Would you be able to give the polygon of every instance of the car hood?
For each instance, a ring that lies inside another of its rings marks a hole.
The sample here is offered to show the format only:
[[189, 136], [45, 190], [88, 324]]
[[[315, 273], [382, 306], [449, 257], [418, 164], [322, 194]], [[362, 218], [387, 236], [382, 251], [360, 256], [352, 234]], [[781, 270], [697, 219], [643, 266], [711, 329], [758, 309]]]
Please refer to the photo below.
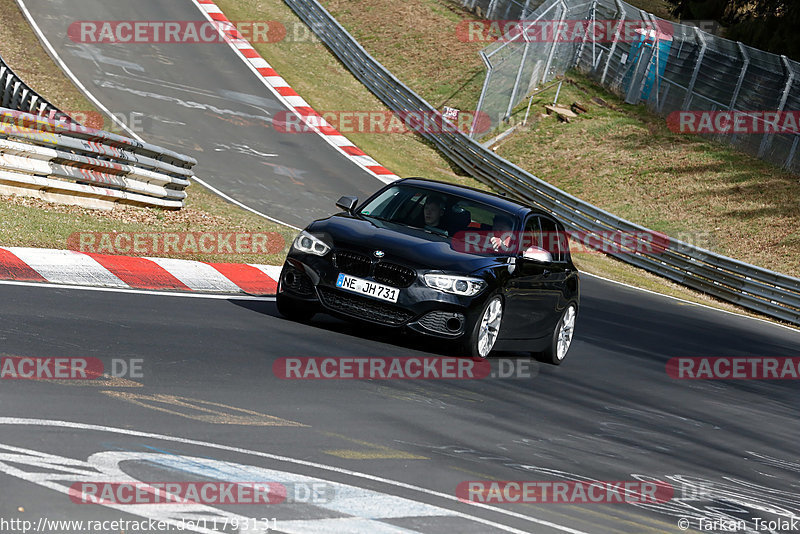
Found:
[[385, 260], [398, 262], [417, 269], [425, 269], [451, 271], [467, 274], [488, 267], [505, 265], [509, 262], [507, 257], [484, 256], [466, 253], [453, 249], [449, 240], [426, 231], [388, 222], [362, 218], [344, 214], [339, 214], [312, 223], [306, 230], [317, 235], [321, 235], [336, 249], [345, 249], [359, 252], [375, 258], [373, 254], [377, 250], [383, 251]]

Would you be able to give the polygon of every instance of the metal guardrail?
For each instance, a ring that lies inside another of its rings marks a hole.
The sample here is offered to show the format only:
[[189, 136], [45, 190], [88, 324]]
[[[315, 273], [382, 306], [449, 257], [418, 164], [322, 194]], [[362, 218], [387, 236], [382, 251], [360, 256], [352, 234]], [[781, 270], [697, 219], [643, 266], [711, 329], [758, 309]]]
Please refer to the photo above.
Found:
[[183, 207], [189, 180], [193, 175], [191, 168], [197, 163], [195, 159], [151, 144], [108, 132], [82, 126], [39, 95], [17, 77], [8, 65], [0, 57], [0, 193], [31, 194], [36, 191], [50, 194], [48, 198], [64, 201], [65, 194], [73, 202], [84, 200], [87, 205], [109, 206], [114, 202], [171, 209]]
[[67, 116], [33, 90], [19, 78], [0, 56], [0, 107], [8, 108], [32, 113], [40, 115], [52, 115], [58, 120], [68, 119]]
[[81, 196], [87, 205], [109, 206], [116, 202], [128, 204], [176, 209], [183, 207], [186, 191], [196, 160], [166, 149], [108, 132], [85, 127], [70, 120], [57, 120], [11, 109], [0, 108], [0, 190], [7, 193], [29, 194], [33, 191], [56, 194], [50, 196], [63, 201], [62, 195], [73, 197], [70, 201], [77, 202]]
[[[630, 234], [632, 245], [621, 253], [610, 253], [616, 258], [679, 283], [741, 306], [790, 323], [800, 325], [800, 279], [744, 263], [671, 238], [665, 248], [649, 253], [642, 252], [650, 244], [638, 238], [643, 235], [652, 235], [656, 233], [587, 203], [547, 183], [495, 154], [461, 133], [432, 133], [422, 132], [422, 136], [478, 180], [503, 192], [510, 197], [541, 207], [553, 213], [571, 230], [588, 233], [609, 247], [617, 246], [608, 238], [608, 233], [618, 231]], [[362, 83], [395, 112], [414, 112], [439, 113], [432, 106], [403, 84], [376, 60], [315, 0], [284, 0]]]

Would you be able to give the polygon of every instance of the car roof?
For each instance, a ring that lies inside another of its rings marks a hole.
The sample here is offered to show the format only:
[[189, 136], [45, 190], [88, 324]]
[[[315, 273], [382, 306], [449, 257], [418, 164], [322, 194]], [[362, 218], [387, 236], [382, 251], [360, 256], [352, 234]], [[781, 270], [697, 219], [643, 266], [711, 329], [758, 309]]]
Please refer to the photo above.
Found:
[[496, 194], [466, 186], [462, 186], [428, 179], [413, 177], [415, 178], [406, 178], [393, 183], [391, 185], [403, 184], [421, 186], [435, 191], [457, 195], [470, 200], [478, 201], [514, 214], [517, 216], [522, 216], [530, 212], [544, 215], [553, 216], [543, 211], [532, 208], [514, 200]]

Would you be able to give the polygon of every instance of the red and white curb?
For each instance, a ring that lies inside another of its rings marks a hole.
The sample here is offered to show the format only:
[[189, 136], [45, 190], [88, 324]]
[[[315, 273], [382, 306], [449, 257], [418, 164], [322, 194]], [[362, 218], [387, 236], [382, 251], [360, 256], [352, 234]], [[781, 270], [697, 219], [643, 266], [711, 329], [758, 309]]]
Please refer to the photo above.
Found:
[[237, 54], [283, 104], [298, 115], [304, 123], [355, 164], [385, 183], [390, 183], [400, 178], [364, 152], [332, 126], [292, 89], [286, 81], [282, 78], [238, 31], [221, 10], [212, 0], [192, 0], [209, 21], [213, 22], [231, 47]]
[[275, 295], [277, 287], [277, 281], [281, 268], [276, 266], [252, 264], [214, 263], [178, 259], [118, 256], [62, 250], [16, 247], [0, 247], [0, 280], [8, 280], [123, 289], [172, 290], [180, 291], [247, 294], [254, 295]]

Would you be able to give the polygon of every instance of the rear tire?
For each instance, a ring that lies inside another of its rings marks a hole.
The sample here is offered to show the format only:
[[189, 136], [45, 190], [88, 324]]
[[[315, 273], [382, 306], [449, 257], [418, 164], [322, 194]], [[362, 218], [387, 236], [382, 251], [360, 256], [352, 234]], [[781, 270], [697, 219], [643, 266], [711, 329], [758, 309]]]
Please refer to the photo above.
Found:
[[572, 342], [577, 311], [577, 304], [571, 302], [562, 314], [555, 328], [551, 337], [549, 346], [542, 353], [534, 353], [534, 357], [541, 362], [556, 365], [560, 365], [566, 357]]
[[315, 315], [317, 311], [312, 305], [303, 303], [279, 293], [276, 297], [276, 305], [278, 310], [281, 315], [288, 319], [300, 322], [307, 322]]
[[461, 350], [467, 357], [484, 359], [488, 357], [496, 342], [499, 336], [503, 312], [503, 303], [502, 298], [498, 295], [494, 295], [488, 299], [474, 323], [467, 328], [465, 332], [465, 337], [461, 344]]

